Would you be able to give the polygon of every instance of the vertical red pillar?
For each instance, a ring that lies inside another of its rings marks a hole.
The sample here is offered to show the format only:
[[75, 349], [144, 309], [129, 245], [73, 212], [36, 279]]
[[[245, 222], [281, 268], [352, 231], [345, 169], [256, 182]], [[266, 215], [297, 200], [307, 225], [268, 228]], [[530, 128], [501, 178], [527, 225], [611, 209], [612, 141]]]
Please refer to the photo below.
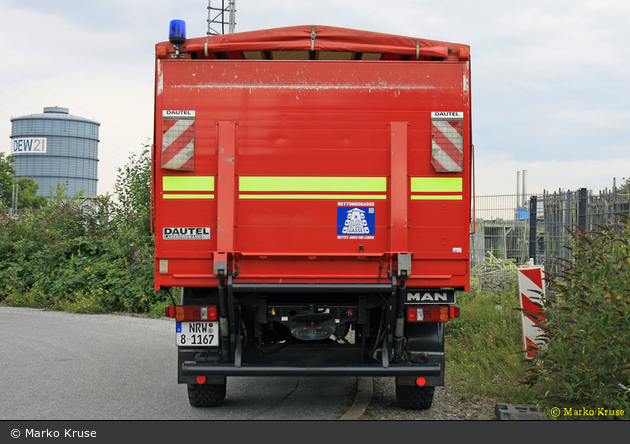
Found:
[[217, 122], [218, 128], [217, 152], [218, 164], [217, 187], [216, 193], [217, 197], [217, 250], [214, 254], [214, 274], [217, 275], [220, 269], [227, 273], [227, 266], [228, 254], [234, 251], [234, 215], [236, 192], [235, 162], [236, 158], [236, 121]]
[[408, 154], [407, 150], [408, 140], [408, 122], [393, 122], [389, 123], [390, 137], [390, 209], [391, 249], [392, 253], [408, 253], [408, 185], [409, 181], [408, 176]]

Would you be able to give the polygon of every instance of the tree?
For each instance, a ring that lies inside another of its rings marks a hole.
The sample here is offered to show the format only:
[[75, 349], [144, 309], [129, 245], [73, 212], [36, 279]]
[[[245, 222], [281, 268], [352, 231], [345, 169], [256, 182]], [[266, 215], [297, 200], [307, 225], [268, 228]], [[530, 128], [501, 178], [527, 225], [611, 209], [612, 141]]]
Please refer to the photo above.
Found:
[[14, 182], [18, 184], [18, 209], [38, 209], [46, 206], [48, 200], [46, 196], [41, 195], [37, 195], [38, 185], [33, 178], [23, 177]]
[[13, 185], [18, 184], [18, 200], [17, 205], [19, 209], [38, 209], [44, 207], [47, 203], [47, 198], [44, 196], [37, 196], [38, 185], [33, 178], [23, 177], [17, 180], [14, 177], [16, 172], [12, 164], [16, 160], [11, 156], [4, 157], [4, 153], [0, 153], [0, 207], [12, 207]]
[[12, 163], [15, 160], [10, 156], [5, 157], [4, 153], [0, 151], [0, 208], [11, 206], [12, 192], [12, 186], [14, 183], [15, 168], [14, 170]]
[[151, 158], [149, 149], [149, 145], [144, 145], [143, 150], [140, 154], [131, 154], [126, 165], [122, 168], [117, 168], [118, 174], [114, 189], [118, 201], [117, 216], [118, 222], [123, 226], [128, 228], [135, 227], [139, 229], [142, 234], [150, 235], [151, 231], [150, 211], [151, 199]]

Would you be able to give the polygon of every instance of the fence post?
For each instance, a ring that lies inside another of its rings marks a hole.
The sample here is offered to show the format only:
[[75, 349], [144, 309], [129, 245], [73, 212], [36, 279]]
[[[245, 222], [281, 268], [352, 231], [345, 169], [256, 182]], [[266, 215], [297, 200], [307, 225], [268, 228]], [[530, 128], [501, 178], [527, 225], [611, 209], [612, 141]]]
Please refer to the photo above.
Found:
[[529, 206], [530, 213], [529, 230], [530, 228], [529, 237], [529, 258], [534, 259], [534, 263], [536, 263], [537, 243], [537, 196], [534, 195], [530, 197], [530, 208]]
[[590, 231], [590, 228], [586, 226], [587, 224], [588, 199], [588, 190], [585, 188], [580, 188], [579, 193], [579, 202], [578, 225], [586, 231]]

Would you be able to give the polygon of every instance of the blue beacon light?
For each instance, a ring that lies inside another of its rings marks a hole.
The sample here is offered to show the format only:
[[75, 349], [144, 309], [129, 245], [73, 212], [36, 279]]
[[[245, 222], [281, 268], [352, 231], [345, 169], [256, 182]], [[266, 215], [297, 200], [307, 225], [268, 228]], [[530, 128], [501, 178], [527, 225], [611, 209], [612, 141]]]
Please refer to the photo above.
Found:
[[170, 22], [169, 35], [169, 42], [175, 45], [179, 45], [185, 43], [186, 39], [186, 26], [185, 21], [181, 20], [173, 20]]

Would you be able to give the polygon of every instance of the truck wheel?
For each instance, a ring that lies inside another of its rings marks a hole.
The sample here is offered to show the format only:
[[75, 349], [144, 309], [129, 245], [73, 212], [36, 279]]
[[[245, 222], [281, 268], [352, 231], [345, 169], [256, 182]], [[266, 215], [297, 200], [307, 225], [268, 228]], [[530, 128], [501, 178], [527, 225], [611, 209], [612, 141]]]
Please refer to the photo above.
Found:
[[215, 407], [221, 405], [226, 395], [226, 384], [188, 384], [188, 395], [191, 406], [196, 407]]
[[435, 387], [422, 386], [424, 387], [415, 386], [401, 385], [396, 384], [396, 396], [398, 404], [403, 408], [407, 409], [422, 410], [429, 409], [432, 405], [434, 395]]

